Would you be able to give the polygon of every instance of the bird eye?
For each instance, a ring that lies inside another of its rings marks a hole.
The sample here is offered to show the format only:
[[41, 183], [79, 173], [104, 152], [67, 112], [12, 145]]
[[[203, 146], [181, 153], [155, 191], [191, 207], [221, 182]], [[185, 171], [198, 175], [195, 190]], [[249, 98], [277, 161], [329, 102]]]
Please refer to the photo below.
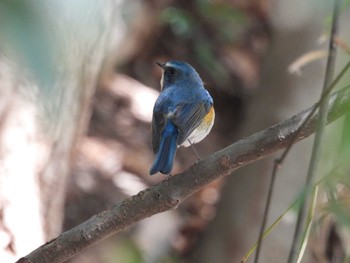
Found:
[[175, 69], [174, 68], [170, 68], [169, 71], [170, 74], [172, 75], [176, 75], [177, 73]]

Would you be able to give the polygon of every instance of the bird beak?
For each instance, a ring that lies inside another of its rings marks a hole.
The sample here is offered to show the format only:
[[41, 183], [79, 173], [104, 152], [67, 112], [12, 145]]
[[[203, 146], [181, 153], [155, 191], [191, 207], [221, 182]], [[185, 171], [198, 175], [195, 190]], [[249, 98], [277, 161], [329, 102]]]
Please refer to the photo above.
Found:
[[164, 70], [166, 63], [155, 62], [156, 64]]

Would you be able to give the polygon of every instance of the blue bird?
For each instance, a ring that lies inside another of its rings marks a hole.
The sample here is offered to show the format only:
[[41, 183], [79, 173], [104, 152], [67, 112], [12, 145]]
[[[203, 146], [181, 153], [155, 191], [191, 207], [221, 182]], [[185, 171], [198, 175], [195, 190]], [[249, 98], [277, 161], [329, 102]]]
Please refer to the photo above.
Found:
[[156, 154], [154, 162], [150, 170], [150, 175], [160, 172], [164, 174], [170, 174], [177, 148], [181, 146], [187, 147], [199, 142], [206, 137], [214, 124], [215, 114], [213, 106], [213, 99], [205, 88], [199, 75], [193, 67], [187, 63], [180, 61], [170, 61], [166, 63], [156, 63], [161, 67], [163, 72], [161, 80], [161, 92], [154, 105], [152, 123], [152, 145], [154, 153]]

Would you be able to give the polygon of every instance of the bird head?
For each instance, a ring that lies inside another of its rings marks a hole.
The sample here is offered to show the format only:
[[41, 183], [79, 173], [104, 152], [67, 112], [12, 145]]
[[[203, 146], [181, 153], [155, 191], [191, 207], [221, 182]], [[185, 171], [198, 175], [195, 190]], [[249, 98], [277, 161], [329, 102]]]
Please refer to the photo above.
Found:
[[161, 80], [161, 88], [162, 90], [174, 85], [175, 84], [184, 86], [185, 84], [190, 87], [197, 86], [202, 86], [203, 83], [195, 69], [192, 66], [185, 62], [179, 61], [170, 61], [165, 63], [155, 62], [160, 67], [161, 67], [163, 72]]

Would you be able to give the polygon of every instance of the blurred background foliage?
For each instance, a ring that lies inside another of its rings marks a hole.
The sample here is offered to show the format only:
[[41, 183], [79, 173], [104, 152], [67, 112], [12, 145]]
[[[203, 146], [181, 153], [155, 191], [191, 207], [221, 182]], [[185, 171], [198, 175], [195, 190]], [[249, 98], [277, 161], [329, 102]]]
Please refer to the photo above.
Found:
[[[1, 48], [7, 52], [11, 52], [12, 55], [17, 55], [21, 62], [26, 64], [28, 68], [32, 69], [36, 77], [42, 81], [52, 81], [54, 72], [50, 70], [54, 64], [51, 56], [52, 56], [54, 48], [54, 43], [49, 36], [46, 23], [50, 21], [47, 16], [48, 14], [44, 12], [41, 12], [43, 8], [39, 3], [19, 1], [7, 1], [5, 0], [0, 2], [0, 36]], [[42, 86], [47, 87], [47, 83]]]
[[[299, 1], [245, 0], [179, 0], [115, 1], [115, 19], [111, 24], [111, 40], [106, 47], [107, 53], [90, 107], [87, 111], [91, 112], [85, 134], [76, 139], [76, 147], [72, 157], [65, 197], [64, 230], [68, 229], [129, 196], [166, 178], [161, 175], [149, 176], [148, 171], [153, 159], [150, 141], [150, 124], [153, 104], [159, 92], [161, 72], [154, 62], [164, 62], [175, 59], [187, 61], [197, 69], [214, 100], [216, 112], [216, 122], [210, 135], [196, 147], [203, 158], [241, 138], [278, 122], [308, 107], [318, 99], [323, 76], [324, 59], [306, 65], [300, 76], [291, 75], [287, 71], [292, 62], [307, 52], [326, 47], [325, 41], [318, 43], [321, 37], [329, 34], [330, 3], [326, 1]], [[92, 247], [69, 261], [74, 263], [87, 262], [156, 262], [169, 263], [192, 262], [238, 262], [257, 239], [272, 161], [268, 159], [213, 183], [181, 204], [178, 209], [152, 217]], [[59, 29], [60, 36], [50, 33], [50, 21], [61, 19], [53, 9], [61, 4], [14, 0], [0, 0], [0, 51], [11, 55], [26, 65], [40, 83], [38, 92], [45, 95], [43, 104], [54, 104], [55, 92], [70, 88], [49, 86], [53, 79], [69, 76], [60, 73], [60, 63], [72, 54], [86, 48], [84, 44], [91, 28], [74, 27], [83, 17], [84, 1], [79, 1], [63, 10], [76, 14], [76, 21]], [[340, 160], [339, 168], [334, 168], [334, 163], [320, 172], [320, 178], [330, 173], [322, 182], [323, 191], [308, 251], [303, 262], [327, 262], [333, 257], [344, 259], [350, 254], [349, 173], [349, 153], [350, 123], [347, 118], [343, 127], [339, 122], [333, 130], [338, 134], [341, 126], [343, 130], [342, 142], [335, 142], [330, 139], [324, 155]], [[281, 172], [269, 221], [273, 222], [300, 194], [309, 157], [310, 141], [298, 146]], [[294, 228], [295, 214], [292, 210], [265, 242], [261, 262], [285, 262]], [[179, 148], [173, 173], [182, 171], [195, 162], [196, 157], [191, 150]], [[343, 1], [340, 38], [345, 47], [349, 42], [349, 1]], [[338, 54], [338, 69], [349, 56], [343, 47]], [[61, 114], [60, 107], [53, 107], [57, 115]], [[96, 19], [92, 26], [98, 28], [100, 20]], [[339, 146], [335, 157], [333, 149], [335, 144]], [[64, 35], [73, 36], [68, 43]], [[55, 122], [54, 115], [50, 115], [50, 122]], [[52, 91], [44, 87], [57, 89]]]

